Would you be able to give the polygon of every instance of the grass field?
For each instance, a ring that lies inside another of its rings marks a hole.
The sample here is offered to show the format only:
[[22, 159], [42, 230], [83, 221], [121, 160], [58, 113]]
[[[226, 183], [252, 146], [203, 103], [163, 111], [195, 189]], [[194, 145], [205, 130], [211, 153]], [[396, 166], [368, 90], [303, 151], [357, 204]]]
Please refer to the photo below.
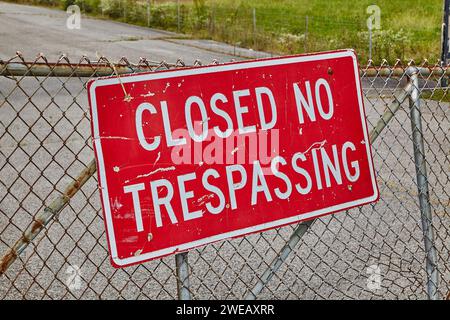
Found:
[[[226, 35], [219, 29], [214, 36], [218, 39], [230, 42], [237, 38], [248, 47], [254, 46], [255, 49], [286, 53], [295, 53], [309, 51], [317, 51], [350, 47], [355, 48], [360, 55], [362, 61], [366, 61], [368, 57], [368, 34], [366, 21], [369, 16], [366, 12], [366, 8], [374, 2], [365, 0], [352, 1], [340, 0], [291, 0], [281, 1], [257, 0], [246, 1], [227, 0], [214, 2], [208, 5], [216, 8], [216, 17], [221, 10], [226, 12], [237, 8], [236, 21], [228, 26], [224, 23], [220, 23], [226, 30], [230, 28], [234, 31]], [[376, 1], [381, 10], [381, 30], [373, 32], [373, 58], [378, 64], [384, 58], [392, 62], [397, 58], [421, 60], [425, 58], [434, 61], [438, 59], [440, 50], [440, 31], [442, 11], [442, 0], [389, 1], [385, 0]], [[256, 10], [256, 39], [253, 39], [252, 8]], [[223, 14], [229, 20], [232, 14]]]
[[147, 0], [22, 0], [12, 2], [21, 2], [66, 7], [71, 4], [78, 4], [84, 12], [98, 17], [109, 18], [130, 23], [181, 32], [194, 37], [212, 39], [254, 49], [283, 54], [289, 54], [345, 48], [354, 48], [360, 56], [361, 63], [367, 61], [368, 55], [367, 6], [375, 4], [381, 9], [381, 29], [373, 31], [373, 42], [372, 59], [379, 64], [384, 58], [392, 63], [397, 59], [421, 61], [425, 58], [434, 63], [438, 60], [440, 53], [440, 33], [442, 14], [442, 0], [379, 0], [375, 2], [367, 0], [249, 0], [190, 0], [180, 1], [179, 7], [176, 1], [150, 1], [150, 20], [147, 14]]

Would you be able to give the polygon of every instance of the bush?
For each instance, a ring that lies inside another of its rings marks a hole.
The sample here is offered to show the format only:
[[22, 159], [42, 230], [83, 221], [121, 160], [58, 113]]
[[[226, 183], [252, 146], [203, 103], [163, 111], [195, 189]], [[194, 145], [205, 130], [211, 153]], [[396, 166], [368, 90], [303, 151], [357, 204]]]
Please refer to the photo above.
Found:
[[209, 27], [208, 26], [209, 10], [206, 4], [206, 0], [194, 0], [194, 7], [193, 24], [194, 28], [198, 30], [204, 29]]
[[123, 13], [120, 1], [116, 0], [101, 0], [100, 3], [101, 12], [102, 12], [112, 18], [119, 18], [123, 16]]
[[[380, 63], [383, 58], [389, 61], [397, 59], [405, 59], [405, 48], [409, 45], [409, 41], [407, 36], [403, 29], [396, 31], [389, 29], [385, 30], [376, 30], [372, 31], [372, 58], [376, 63]], [[369, 41], [369, 31], [358, 32], [359, 40], [359, 46], [364, 48], [364, 45], [368, 47]]]
[[65, 10], [70, 6], [75, 4], [75, 0], [61, 0], [60, 3], [61, 3], [61, 8], [62, 6], [63, 10]]
[[155, 27], [159, 27], [169, 29], [173, 29], [177, 27], [177, 7], [172, 4], [168, 3], [164, 3], [157, 6], [152, 7], [151, 20], [151, 26]]
[[89, 13], [99, 13], [101, 10], [101, 0], [60, 0], [61, 6], [65, 11], [69, 6], [74, 5], [80, 6], [79, 7], [82, 12]]

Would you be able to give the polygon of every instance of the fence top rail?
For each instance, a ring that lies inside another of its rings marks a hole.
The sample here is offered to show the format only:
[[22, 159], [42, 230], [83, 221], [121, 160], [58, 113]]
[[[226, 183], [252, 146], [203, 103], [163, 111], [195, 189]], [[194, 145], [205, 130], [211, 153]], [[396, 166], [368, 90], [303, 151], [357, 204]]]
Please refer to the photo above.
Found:
[[126, 74], [170, 69], [185, 66], [184, 64], [169, 64], [164, 62], [158, 63], [151, 63], [139, 65], [123, 64], [112, 64], [98, 63], [96, 62], [87, 64], [51, 63], [39, 63], [17, 62], [4, 62], [0, 61], [0, 76], [25, 76], [48, 77], [96, 77], [109, 76], [116, 73], [120, 75]]
[[[17, 52], [15, 56], [8, 60], [0, 59], [0, 76], [9, 76], [64, 77], [94, 77], [109, 76], [113, 74], [125, 74], [141, 72], [163, 70], [188, 66], [180, 58], [174, 63], [168, 63], [165, 61], [152, 61], [145, 58], [140, 58], [138, 63], [130, 63], [127, 58], [123, 57], [117, 62], [112, 62], [103, 56], [98, 56], [96, 61], [91, 60], [86, 56], [82, 56], [78, 62], [74, 63], [64, 54], [58, 57], [55, 62], [49, 62], [48, 58], [41, 53], [33, 60], [26, 60], [21, 52]], [[201, 65], [201, 61], [195, 60], [193, 66]]]
[[[114, 63], [101, 56], [97, 61], [91, 61], [84, 56], [78, 63], [71, 63], [68, 58], [64, 56], [60, 57], [57, 62], [51, 63], [43, 56], [39, 56], [33, 61], [26, 61], [20, 54], [13, 58], [5, 61], [0, 59], [0, 76], [24, 76], [47, 77], [96, 77], [109, 76], [113, 74], [119, 74], [117, 75], [162, 70], [185, 67], [202, 66], [201, 60], [194, 61], [194, 63], [189, 65], [180, 59], [174, 63], [168, 63], [164, 61], [157, 62], [148, 60], [141, 58], [138, 63], [134, 64], [129, 62], [125, 57]], [[398, 62], [391, 66], [385, 63], [379, 66], [372, 65], [370, 60], [367, 65], [360, 67], [360, 75], [365, 78], [384, 77], [402, 77], [417, 73], [424, 77], [437, 78], [445, 76], [450, 76], [450, 65], [428, 65], [427, 60], [418, 67], [412, 61], [405, 66]], [[218, 64], [218, 61], [214, 60], [209, 64]]]

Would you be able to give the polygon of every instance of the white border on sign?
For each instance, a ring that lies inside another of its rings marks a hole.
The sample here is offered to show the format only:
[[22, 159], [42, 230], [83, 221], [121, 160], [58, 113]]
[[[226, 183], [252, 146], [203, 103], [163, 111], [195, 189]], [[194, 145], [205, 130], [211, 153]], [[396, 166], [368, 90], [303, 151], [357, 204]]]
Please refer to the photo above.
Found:
[[[90, 87], [90, 94], [93, 129], [93, 136], [98, 165], [100, 184], [106, 222], [108, 239], [113, 262], [121, 267], [168, 255], [176, 252], [185, 251], [203, 245], [226, 239], [240, 236], [312, 218], [326, 214], [347, 209], [374, 201], [378, 198], [378, 192], [371, 153], [360, 85], [358, 64], [355, 52], [350, 50], [336, 52], [284, 58], [278, 58], [237, 63], [179, 70], [175, 70], [170, 72], [152, 73], [140, 75], [133, 75], [121, 78], [108, 78], [95, 80]], [[209, 237], [179, 245], [122, 259], [118, 258], [109, 197], [102, 148], [99, 130], [95, 89], [98, 87], [123, 83], [136, 82], [176, 77], [245, 69], [259, 67], [290, 64], [295, 63], [330, 59], [352, 57], [354, 64], [354, 72], [362, 125], [370, 172], [374, 194], [368, 197], [340, 204], [330, 207], [286, 218]]]

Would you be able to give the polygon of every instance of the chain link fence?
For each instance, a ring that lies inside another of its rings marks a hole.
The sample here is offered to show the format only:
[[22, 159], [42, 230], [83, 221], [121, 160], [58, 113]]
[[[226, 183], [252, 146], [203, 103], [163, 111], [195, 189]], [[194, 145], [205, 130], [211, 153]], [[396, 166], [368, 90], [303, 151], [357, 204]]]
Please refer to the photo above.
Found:
[[19, 52], [12, 60], [0, 61], [0, 258], [0, 299], [244, 299], [444, 299], [450, 292], [450, 117], [448, 89], [445, 85], [450, 68], [424, 63], [418, 66], [413, 63], [375, 66], [369, 65], [361, 68], [365, 105], [381, 199], [375, 204], [238, 239], [223, 241], [178, 255], [123, 269], [115, 269], [110, 265], [93, 159], [86, 85], [90, 77], [178, 68], [186, 66], [182, 60], [175, 63], [154, 62], [142, 58], [136, 65], [124, 59], [114, 64], [103, 57], [94, 62], [85, 57], [72, 63], [64, 54], [57, 62], [49, 62], [42, 54], [29, 63]]

